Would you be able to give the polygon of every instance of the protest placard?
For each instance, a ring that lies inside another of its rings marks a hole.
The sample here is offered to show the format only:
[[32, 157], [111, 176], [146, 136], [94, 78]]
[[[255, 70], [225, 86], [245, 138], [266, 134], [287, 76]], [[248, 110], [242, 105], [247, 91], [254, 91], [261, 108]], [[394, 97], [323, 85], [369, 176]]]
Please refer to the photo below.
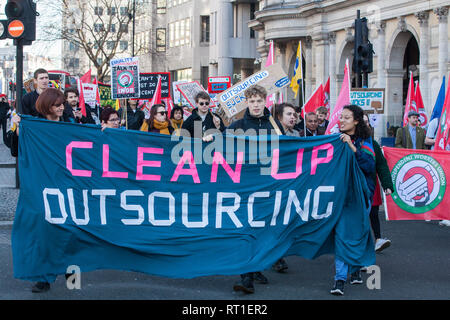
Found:
[[385, 89], [381, 88], [355, 88], [351, 90], [350, 95], [351, 104], [357, 105], [358, 106], [368, 113], [375, 113], [380, 114], [384, 113], [384, 93]]
[[113, 106], [115, 103], [115, 102], [111, 97], [111, 86], [103, 83], [101, 83], [99, 81], [98, 86], [100, 99], [100, 103], [103, 108], [107, 105]]
[[170, 87], [170, 72], [161, 72], [159, 73], [139, 73], [140, 83], [140, 99], [152, 99], [158, 82], [158, 76], [161, 76], [161, 98], [171, 98]]
[[220, 108], [223, 112], [224, 116], [230, 119], [238, 114], [246, 108], [244, 92], [253, 85], [259, 85], [265, 88], [268, 95], [276, 92], [289, 85], [290, 81], [286, 74], [279, 63], [276, 63], [254, 74], [221, 93], [217, 96], [217, 100], [220, 105]]
[[139, 75], [139, 61], [137, 57], [130, 58], [123, 58], [111, 60], [110, 64], [111, 70], [111, 83], [112, 95], [113, 99], [132, 98], [139, 98], [140, 94]]
[[[198, 81], [194, 81], [190, 82], [180, 83], [176, 85], [178, 90], [179, 90], [182, 95], [192, 107], [192, 108], [196, 108], [195, 97], [198, 92], [202, 91], [207, 93], [206, 91]], [[211, 102], [210, 107], [214, 107], [216, 106], [213, 100], [211, 100]]]

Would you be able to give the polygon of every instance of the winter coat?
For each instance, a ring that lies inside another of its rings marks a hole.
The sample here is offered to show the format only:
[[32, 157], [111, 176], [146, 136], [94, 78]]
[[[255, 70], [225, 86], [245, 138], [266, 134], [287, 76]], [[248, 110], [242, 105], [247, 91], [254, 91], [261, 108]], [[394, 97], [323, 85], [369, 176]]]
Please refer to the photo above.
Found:
[[[183, 123], [182, 128], [186, 130], [190, 133], [190, 137], [201, 138], [203, 137], [204, 133], [208, 130], [213, 129], [218, 130], [222, 132], [225, 130], [225, 126], [221, 118], [216, 114], [213, 115], [217, 116], [220, 120], [220, 127], [221, 128], [217, 129], [214, 123], [213, 118], [210, 111], [207, 113], [204, 121], [202, 121], [202, 119], [198, 113], [198, 108], [196, 108], [192, 111], [192, 115], [187, 118]], [[200, 121], [201, 123], [202, 133], [202, 137], [195, 137], [194, 134], [195, 123]]]

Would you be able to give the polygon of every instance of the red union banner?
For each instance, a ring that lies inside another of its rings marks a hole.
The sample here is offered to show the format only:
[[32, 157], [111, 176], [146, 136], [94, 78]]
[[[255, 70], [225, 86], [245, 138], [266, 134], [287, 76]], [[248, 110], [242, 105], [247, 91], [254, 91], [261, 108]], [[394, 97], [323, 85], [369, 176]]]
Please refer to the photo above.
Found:
[[450, 220], [450, 185], [448, 182], [450, 179], [450, 152], [444, 151], [415, 150], [383, 147], [384, 154], [390, 170], [395, 190], [392, 195], [385, 197], [386, 215], [387, 220]]

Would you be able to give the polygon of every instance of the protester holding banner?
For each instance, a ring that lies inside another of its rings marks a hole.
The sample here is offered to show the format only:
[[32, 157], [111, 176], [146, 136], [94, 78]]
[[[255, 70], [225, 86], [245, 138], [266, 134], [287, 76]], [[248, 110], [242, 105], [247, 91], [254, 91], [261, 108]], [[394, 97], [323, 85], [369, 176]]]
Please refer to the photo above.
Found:
[[420, 114], [413, 110], [408, 113], [408, 123], [403, 127], [398, 129], [396, 134], [395, 147], [399, 148], [414, 149], [426, 149], [425, 144], [425, 132], [420, 126], [418, 121]]
[[106, 128], [119, 128], [120, 122], [120, 118], [118, 112], [114, 108], [110, 107], [105, 107], [101, 113], [100, 117], [102, 129], [103, 130]]
[[[359, 107], [354, 105], [345, 105], [340, 115], [339, 122], [339, 128], [341, 133], [340, 137], [343, 142], [348, 144], [350, 148], [355, 154], [358, 165], [363, 173], [368, 187], [370, 195], [369, 199], [372, 199], [375, 188], [375, 182], [374, 178], [375, 172], [375, 154], [372, 141], [370, 129], [366, 125], [363, 118], [364, 114], [363, 110]], [[335, 284], [329, 293], [336, 295], [344, 295], [344, 286], [349, 270], [351, 274], [350, 284], [362, 284], [360, 266], [350, 266], [336, 256], [335, 259], [335, 265], [336, 271], [334, 280]], [[362, 214], [369, 214], [369, 211]]]
[[141, 126], [140, 131], [160, 133], [161, 134], [171, 135], [174, 130], [169, 121], [167, 117], [167, 112], [165, 106], [162, 104], [156, 104], [151, 107], [150, 113], [150, 118], [145, 120]]
[[86, 110], [86, 116], [82, 115], [81, 109], [79, 106], [79, 93], [77, 88], [71, 87], [65, 89], [64, 94], [66, 102], [65, 103], [65, 107], [63, 115], [65, 122], [78, 123], [86, 124], [87, 123], [91, 124], [95, 124], [95, 120], [92, 117], [92, 111], [90, 107], [86, 104], [85, 106]]
[[[243, 118], [234, 122], [226, 129], [228, 133], [230, 129], [235, 131], [238, 129], [244, 130], [246, 135], [253, 134], [271, 134], [274, 129], [278, 135], [285, 134], [279, 129], [283, 127], [278, 120], [274, 120], [266, 106], [267, 91], [262, 87], [258, 85], [254, 85], [247, 89], [244, 93], [247, 105], [247, 107]], [[242, 279], [232, 287], [234, 291], [241, 291], [245, 293], [254, 293], [254, 280], [262, 284], [268, 284], [268, 279], [260, 272], [249, 272], [240, 275]]]
[[[52, 121], [64, 121], [63, 116], [64, 108], [64, 104], [65, 98], [63, 93], [58, 89], [52, 88], [48, 88], [40, 94], [37, 100], [35, 105], [38, 116], [46, 119]], [[32, 288], [32, 292], [37, 293], [48, 291], [50, 288], [50, 282], [36, 282]], [[16, 115], [13, 119], [13, 127], [17, 137], [19, 137], [19, 124], [21, 120], [20, 116]], [[16, 145], [11, 147], [17, 150], [18, 146], [18, 139], [14, 139]]]
[[[380, 224], [378, 215], [380, 206], [382, 203], [381, 190], [379, 180], [381, 181], [381, 184], [386, 195], [391, 195], [394, 189], [394, 188], [390, 171], [380, 146], [377, 141], [373, 139], [373, 143], [375, 154], [376, 173], [375, 180], [376, 186], [374, 196], [372, 200], [372, 207], [370, 213], [370, 220], [375, 239], [375, 251], [378, 253], [387, 248], [391, 245], [391, 241], [388, 239], [381, 238]], [[373, 129], [370, 124], [368, 116], [364, 113], [364, 121], [371, 131], [373, 138]]]
[[294, 127], [296, 123], [297, 119], [297, 115], [295, 111], [295, 107], [291, 104], [287, 103], [282, 103], [280, 104], [276, 104], [274, 108], [272, 108], [274, 118], [276, 118], [281, 124], [283, 128], [286, 135], [289, 136], [293, 136], [300, 137], [299, 131], [295, 130]]
[[176, 135], [180, 135], [180, 131], [182, 127], [184, 121], [183, 114], [183, 108], [180, 106], [174, 106], [171, 111], [170, 120], [171, 126], [174, 128]]
[[192, 111], [192, 115], [185, 120], [182, 125], [182, 129], [185, 129], [190, 135], [190, 137], [201, 138], [204, 136], [205, 132], [211, 129], [218, 130], [222, 132], [225, 130], [225, 126], [221, 118], [217, 115], [212, 113], [209, 108], [210, 104], [210, 97], [205, 91], [201, 91], [196, 94], [195, 98], [196, 108]]

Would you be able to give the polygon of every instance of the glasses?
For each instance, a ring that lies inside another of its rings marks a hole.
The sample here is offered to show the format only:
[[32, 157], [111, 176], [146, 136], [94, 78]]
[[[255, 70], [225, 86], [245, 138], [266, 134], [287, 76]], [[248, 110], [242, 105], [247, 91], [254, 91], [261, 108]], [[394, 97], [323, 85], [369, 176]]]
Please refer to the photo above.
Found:
[[167, 111], [159, 111], [161, 112], [157, 112], [157, 114], [163, 115], [163, 116], [167, 114]]
[[118, 122], [121, 120], [118, 118], [112, 118], [114, 119], [110, 119], [107, 121], [112, 122]]
[[201, 106], [205, 106], [203, 105], [209, 106], [210, 103], [208, 102], [200, 102], [198, 104]]

